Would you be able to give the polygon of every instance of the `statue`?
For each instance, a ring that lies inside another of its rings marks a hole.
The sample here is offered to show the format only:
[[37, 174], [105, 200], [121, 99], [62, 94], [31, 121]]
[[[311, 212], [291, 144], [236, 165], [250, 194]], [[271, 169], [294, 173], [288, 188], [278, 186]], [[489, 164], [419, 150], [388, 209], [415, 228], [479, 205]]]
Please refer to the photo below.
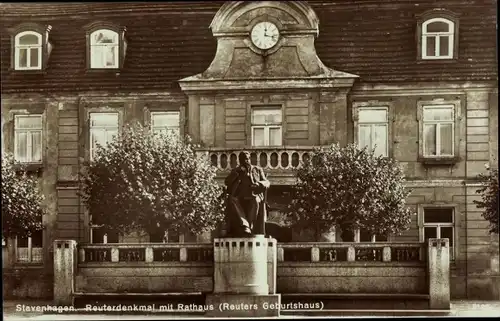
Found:
[[225, 182], [227, 189], [226, 220], [226, 229], [228, 237], [245, 237], [259, 234], [265, 236], [265, 226], [267, 215], [266, 203], [267, 190], [270, 186], [270, 182], [268, 181], [262, 168], [251, 164], [249, 152], [241, 152], [238, 158], [239, 162], [239, 166], [233, 169], [230, 174], [226, 177]]

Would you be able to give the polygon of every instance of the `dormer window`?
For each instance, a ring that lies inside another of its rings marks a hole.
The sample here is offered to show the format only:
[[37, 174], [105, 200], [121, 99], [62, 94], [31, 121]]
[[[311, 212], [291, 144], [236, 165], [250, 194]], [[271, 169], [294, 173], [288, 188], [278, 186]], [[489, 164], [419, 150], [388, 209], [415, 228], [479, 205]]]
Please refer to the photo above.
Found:
[[85, 27], [87, 35], [87, 68], [94, 70], [104, 70], [109, 69], [114, 70], [122, 68], [123, 66], [127, 45], [125, 38], [125, 28], [106, 22], [95, 22]]
[[419, 48], [419, 58], [423, 60], [436, 60], [457, 59], [458, 50], [458, 20], [455, 14], [441, 9], [436, 9], [425, 13], [421, 16], [420, 16], [418, 28]]
[[22, 71], [38, 71], [43, 70], [46, 68], [49, 57], [53, 47], [49, 40], [49, 33], [51, 29], [51, 26], [45, 26], [33, 23], [24, 23], [9, 29], [11, 35], [12, 47], [12, 69]]
[[15, 70], [27, 70], [34, 69], [38, 70], [41, 69], [42, 55], [42, 35], [38, 33], [30, 31], [26, 31], [20, 33], [16, 35], [15, 40]]
[[434, 18], [423, 23], [422, 28], [422, 59], [449, 59], [453, 58], [454, 28], [454, 22], [441, 18]]
[[118, 68], [118, 51], [119, 47], [118, 34], [114, 31], [105, 29], [101, 29], [93, 32], [90, 37], [91, 39], [90, 50], [91, 60], [91, 68]]

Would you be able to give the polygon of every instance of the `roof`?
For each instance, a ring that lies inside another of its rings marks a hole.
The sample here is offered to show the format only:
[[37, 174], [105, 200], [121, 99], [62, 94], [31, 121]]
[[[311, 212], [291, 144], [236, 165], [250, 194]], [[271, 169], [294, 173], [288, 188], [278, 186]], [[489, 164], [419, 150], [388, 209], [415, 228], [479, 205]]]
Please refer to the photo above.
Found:
[[[214, 57], [216, 49], [216, 41], [208, 27], [223, 2], [213, 1], [172, 1], [168, 2], [50, 3], [0, 3], [0, 19], [2, 28], [8, 28], [23, 22], [34, 22], [51, 25], [50, 39], [54, 46], [46, 71], [43, 75], [9, 71], [11, 44], [10, 35], [3, 29], [1, 33], [1, 71], [2, 93], [20, 92], [117, 90], [124, 91], [153, 90], [180, 90], [176, 81], [205, 71]], [[382, 1], [366, 0], [342, 0], [324, 1], [314, 0], [308, 2], [319, 17], [319, 36], [316, 41], [316, 49], [319, 57], [327, 67], [358, 75], [362, 82], [480, 81], [497, 80], [496, 33], [496, 0], [386, 0]], [[455, 62], [433, 61], [417, 62], [416, 27], [416, 15], [435, 8], [444, 8], [459, 14], [460, 23], [459, 40], [459, 59]], [[128, 45], [124, 67], [121, 73], [85, 71], [86, 43], [84, 26], [96, 20], [110, 21], [125, 26]]]

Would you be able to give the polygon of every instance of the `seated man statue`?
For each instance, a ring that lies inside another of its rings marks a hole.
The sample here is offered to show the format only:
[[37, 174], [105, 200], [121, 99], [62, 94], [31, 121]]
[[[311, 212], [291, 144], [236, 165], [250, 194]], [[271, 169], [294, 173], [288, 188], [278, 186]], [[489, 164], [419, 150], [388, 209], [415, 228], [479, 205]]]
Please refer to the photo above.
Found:
[[230, 174], [226, 177], [225, 182], [227, 189], [226, 220], [227, 237], [243, 237], [255, 235], [265, 235], [266, 209], [266, 198], [267, 190], [270, 186], [270, 182], [268, 181], [262, 168], [251, 164], [249, 152], [241, 152], [238, 157], [240, 165], [233, 169]]

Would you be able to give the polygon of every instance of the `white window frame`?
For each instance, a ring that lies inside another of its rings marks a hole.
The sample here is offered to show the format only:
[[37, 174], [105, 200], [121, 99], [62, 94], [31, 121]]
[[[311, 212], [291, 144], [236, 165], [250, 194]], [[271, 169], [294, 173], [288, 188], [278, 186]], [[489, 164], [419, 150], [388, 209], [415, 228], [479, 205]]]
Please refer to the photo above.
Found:
[[[370, 126], [370, 146], [367, 146], [370, 151], [374, 149], [373, 139], [374, 141], [374, 128], [378, 126], [384, 126], [386, 129], [386, 139], [385, 137], [386, 142], [385, 146], [384, 157], [388, 157], [389, 153], [389, 109], [386, 107], [359, 107], [358, 112], [358, 117], [359, 117], [357, 126], [358, 136], [358, 148], [362, 148], [366, 146], [360, 146], [360, 132], [362, 126]], [[366, 122], [361, 121], [361, 117], [360, 116], [362, 112], [367, 111], [377, 111], [382, 110], [386, 112], [386, 118], [384, 122], [372, 122], [364, 121]]]
[[[424, 105], [422, 108], [422, 117], [423, 129], [422, 127], [423, 150], [422, 152], [424, 157], [453, 157], [455, 154], [455, 118], [455, 106], [451, 104], [446, 105]], [[440, 154], [441, 144], [440, 135], [441, 125], [451, 125], [452, 130], [451, 134], [452, 142], [451, 140], [452, 154]], [[436, 144], [436, 155], [426, 155], [426, 138], [425, 131], [426, 125], [436, 125], [436, 138], [435, 136]], [[425, 111], [430, 109], [451, 109], [452, 113], [451, 120], [425, 120]]]
[[[280, 107], [251, 107], [251, 147], [255, 147], [283, 146], [283, 109]], [[255, 110], [273, 110], [281, 112], [281, 117], [282, 121], [278, 125], [277, 123], [267, 124], [268, 123], [262, 124], [253, 124], [253, 114]], [[279, 145], [270, 145], [270, 129], [280, 129], [280, 137], [281, 137]], [[255, 136], [254, 133], [255, 129], [264, 129], [264, 145], [258, 145], [260, 146], [255, 145], [254, 140]]]
[[[15, 243], [16, 263], [43, 263], [43, 243], [41, 247], [35, 247], [31, 244], [33, 243], [32, 237], [27, 237], [27, 247], [22, 248], [18, 246], [18, 237], [14, 238]], [[43, 233], [42, 235], [42, 243], [43, 241]]]
[[[42, 70], [42, 36], [40, 33], [32, 31], [24, 31], [16, 34], [15, 39], [15, 53], [14, 57], [15, 63], [15, 70]], [[31, 45], [21, 45], [19, 41], [21, 37], [26, 35], [35, 35], [38, 39], [38, 43]], [[37, 49], [38, 53], [38, 66], [31, 66], [31, 49]], [[20, 50], [27, 50], [26, 56], [27, 62], [27, 67], [20, 67]]]
[[[422, 33], [421, 37], [422, 59], [453, 59], [454, 50], [455, 32], [455, 24], [453, 21], [443, 18], [432, 18], [422, 23]], [[427, 29], [428, 25], [435, 22], [442, 22], [448, 24], [449, 32], [428, 32]], [[430, 37], [434, 38], [435, 44], [435, 56], [427, 56], [427, 38], [432, 38]], [[442, 39], [442, 37], [448, 37], [448, 55], [440, 55], [440, 49], [441, 41], [447, 41]]]
[[[16, 160], [22, 163], [41, 163], [43, 159], [43, 122], [43, 118], [41, 114], [24, 114], [20, 115], [14, 115], [14, 154]], [[36, 128], [19, 128], [18, 123], [21, 118], [39, 118], [40, 126]], [[34, 159], [34, 156], [32, 155], [33, 137], [33, 133], [40, 133], [40, 159]], [[28, 134], [27, 135], [26, 154], [26, 159], [21, 159], [19, 156], [19, 134], [24, 133]]]
[[[100, 29], [93, 31], [90, 35], [90, 69], [115, 69], [119, 67], [119, 34], [113, 30], [107, 29]], [[113, 65], [106, 65], [106, 58], [107, 50], [102, 51], [101, 54], [104, 56], [100, 58], [103, 63], [104, 61], [103, 65], [97, 66], [94, 57], [97, 53], [93, 50], [99, 47], [106, 47], [104, 48], [112, 47], [114, 52], [114, 58]], [[102, 33], [107, 34], [112, 34], [116, 41], [112, 43], [96, 43], [94, 37], [95, 33]]]
[[[106, 142], [109, 143], [112, 139], [112, 137], [108, 137], [110, 130], [113, 130], [117, 135], [119, 131], [120, 116], [118, 112], [89, 112], [89, 136], [90, 140], [89, 151], [89, 158], [92, 162], [94, 157], [93, 136], [94, 132], [101, 132], [103, 131], [106, 135]], [[92, 119], [93, 115], [116, 115], [117, 123], [114, 125], [92, 126]]]
[[[387, 237], [387, 241], [381, 241], [377, 240], [377, 235], [373, 234], [370, 235], [370, 241], [368, 242], [374, 243], [379, 242], [384, 243], [389, 242], [392, 240], [391, 235], [388, 235]], [[354, 242], [359, 243], [361, 242], [361, 228], [360, 230], [359, 228], [354, 230]]]
[[[425, 227], [437, 227], [436, 237], [439, 238], [441, 237], [441, 227], [449, 227], [453, 228], [452, 232], [453, 238], [453, 247], [450, 246], [450, 260], [455, 260], [458, 254], [459, 244], [459, 223], [460, 215], [459, 208], [457, 204], [452, 204], [448, 203], [444, 204], [429, 204], [419, 204], [417, 209], [418, 219], [418, 238], [420, 243], [425, 243]], [[452, 223], [447, 222], [439, 223], [440, 222], [432, 223], [425, 223], [425, 209], [446, 209], [452, 211]]]
[[[172, 132], [176, 134], [180, 137], [180, 112], [178, 111], [153, 111], [155, 112], [150, 112], [150, 130], [154, 133], [162, 132], [163, 130]], [[164, 115], [175, 116], [177, 119], [177, 126], [159, 126], [154, 124], [154, 117], [157, 116], [162, 116], [160, 115]]]

